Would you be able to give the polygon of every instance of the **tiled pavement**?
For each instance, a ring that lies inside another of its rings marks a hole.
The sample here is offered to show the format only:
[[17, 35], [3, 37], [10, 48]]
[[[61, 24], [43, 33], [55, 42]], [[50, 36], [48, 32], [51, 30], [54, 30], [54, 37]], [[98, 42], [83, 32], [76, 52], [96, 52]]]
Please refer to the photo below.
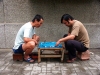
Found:
[[56, 58], [46, 59], [47, 58], [43, 59], [41, 59], [43, 60], [39, 63], [38, 64], [36, 59], [35, 63], [28, 63], [24, 61], [13, 61], [12, 58], [12, 50], [10, 49], [0, 49], [0, 75], [100, 75], [100, 49], [90, 49], [91, 53], [91, 55], [89, 56], [91, 56], [90, 60], [84, 61], [82, 61], [78, 59], [73, 63], [66, 63], [66, 59], [67, 57], [65, 54], [64, 62], [62, 63], [61, 64], [60, 59]]

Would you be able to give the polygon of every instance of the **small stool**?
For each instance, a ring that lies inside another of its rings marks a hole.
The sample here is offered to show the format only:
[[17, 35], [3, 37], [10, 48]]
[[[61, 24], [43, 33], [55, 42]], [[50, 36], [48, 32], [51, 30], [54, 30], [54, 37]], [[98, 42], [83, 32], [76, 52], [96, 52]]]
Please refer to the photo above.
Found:
[[77, 53], [77, 57], [82, 60], [89, 60], [90, 56], [90, 51], [88, 50], [84, 52], [79, 52]]
[[14, 53], [13, 56], [13, 60], [19, 60], [17, 61], [22, 60], [22, 62], [24, 57], [23, 54], [18, 53]]

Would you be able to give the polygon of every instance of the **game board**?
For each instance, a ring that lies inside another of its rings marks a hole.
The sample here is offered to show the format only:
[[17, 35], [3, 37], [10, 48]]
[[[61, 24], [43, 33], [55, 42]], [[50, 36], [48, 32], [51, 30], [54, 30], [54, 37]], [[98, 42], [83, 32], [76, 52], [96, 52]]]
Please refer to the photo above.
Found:
[[57, 46], [56, 47], [56, 42], [40, 42], [38, 47], [41, 48], [62, 48], [62, 44], [60, 44]]

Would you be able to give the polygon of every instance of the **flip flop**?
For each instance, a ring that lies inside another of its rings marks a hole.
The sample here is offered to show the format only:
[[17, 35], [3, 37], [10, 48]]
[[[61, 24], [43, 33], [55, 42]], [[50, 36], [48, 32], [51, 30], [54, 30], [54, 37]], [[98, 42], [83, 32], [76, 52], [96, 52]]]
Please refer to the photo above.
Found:
[[[29, 59], [25, 60], [26, 62], [33, 63], [35, 61], [31, 58], [27, 58]], [[32, 62], [30, 61], [33, 60]]]

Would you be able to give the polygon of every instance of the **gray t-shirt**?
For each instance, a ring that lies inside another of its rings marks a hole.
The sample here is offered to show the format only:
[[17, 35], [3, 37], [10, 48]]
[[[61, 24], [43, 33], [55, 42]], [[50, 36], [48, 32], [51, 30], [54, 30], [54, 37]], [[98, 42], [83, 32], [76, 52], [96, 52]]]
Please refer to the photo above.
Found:
[[29, 23], [24, 24], [19, 30], [16, 37], [15, 42], [13, 49], [18, 49], [20, 45], [24, 43], [24, 37], [31, 38], [32, 38], [32, 37], [35, 33], [35, 29], [36, 28], [32, 27], [31, 22], [27, 22]]
[[89, 46], [90, 42], [88, 33], [86, 29], [83, 24], [79, 21], [76, 20], [72, 27], [69, 27], [69, 33], [76, 36], [75, 37], [74, 39], [78, 41], [83, 43], [85, 47], [89, 48]]

